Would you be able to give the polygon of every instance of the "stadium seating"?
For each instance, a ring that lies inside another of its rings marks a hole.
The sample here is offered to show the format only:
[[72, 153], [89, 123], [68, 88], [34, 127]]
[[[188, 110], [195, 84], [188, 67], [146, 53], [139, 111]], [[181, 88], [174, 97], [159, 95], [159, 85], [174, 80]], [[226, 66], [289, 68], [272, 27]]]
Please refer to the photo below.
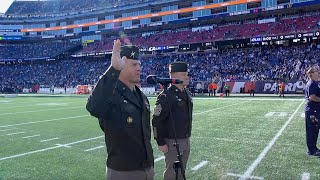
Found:
[[[231, 39], [235, 39], [248, 38], [257, 36], [268, 35], [279, 35], [291, 33], [308, 32], [313, 32], [317, 28], [317, 24], [320, 19], [318, 16], [306, 16], [302, 17], [287, 19], [283, 19], [277, 22], [273, 23], [258, 24], [258, 22], [252, 23], [225, 25], [218, 26], [213, 29], [205, 31], [201, 31], [181, 30], [158, 32], [148, 36], [136, 35], [128, 35], [128, 38], [132, 44], [147, 48], [151, 47], [164, 46], [177, 45], [193, 43], [197, 43]], [[91, 52], [96, 52], [108, 50], [112, 50], [112, 45], [114, 38], [105, 38], [101, 41], [98, 41], [90, 45], [80, 52], [86, 53]]]
[[14, 1], [5, 14], [9, 15], [42, 14], [48, 14], [66, 12], [79, 11], [77, 10], [89, 9], [108, 8], [124, 6], [139, 4], [143, 3], [154, 2], [150, 0], [137, 0], [133, 1], [113, 0], [57, 0], [55, 1]]
[[280, 35], [290, 33], [299, 33], [312, 32], [314, 29], [319, 20], [319, 17], [317, 16], [303, 16], [305, 17], [300, 17], [287, 19], [283, 19], [272, 28], [270, 32], [270, 35]]
[[0, 49], [0, 59], [27, 59], [48, 57], [54, 57], [80, 44], [79, 42], [74, 42], [62, 41], [56, 42], [41, 42], [33, 43], [11, 44], [0, 44], [1, 48]]
[[[226, 50], [215, 53], [203, 54], [188, 54], [161, 56], [146, 56], [141, 58], [142, 66], [142, 86], [146, 86], [146, 77], [150, 74], [154, 74], [164, 77], [168, 77], [168, 64], [175, 61], [181, 60], [189, 63], [189, 73], [192, 84], [201, 81], [210, 82], [213, 76], [220, 76], [224, 81], [245, 80], [267, 80], [284, 79], [288, 80], [295, 79], [305, 80], [305, 69], [318, 62], [320, 50], [315, 47], [305, 46], [296, 46], [298, 47], [278, 48], [256, 48], [233, 50]], [[15, 90], [19, 87], [25, 87], [30, 88], [36, 84], [45, 85], [54, 85], [58, 87], [70, 86], [74, 87], [79, 84], [94, 84], [98, 78], [107, 68], [110, 64], [110, 60], [97, 60], [69, 59], [60, 61], [47, 62], [39, 61], [41, 62], [18, 63], [0, 66], [0, 79], [2, 88], [7, 87], [14, 87]]]

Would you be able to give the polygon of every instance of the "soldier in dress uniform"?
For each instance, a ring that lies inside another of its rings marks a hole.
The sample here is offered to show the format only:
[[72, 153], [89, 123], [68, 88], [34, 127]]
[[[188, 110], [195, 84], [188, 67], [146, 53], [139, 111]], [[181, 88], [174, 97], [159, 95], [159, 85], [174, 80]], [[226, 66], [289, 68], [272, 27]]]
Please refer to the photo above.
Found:
[[139, 59], [139, 49], [135, 46], [121, 46], [120, 40], [115, 40], [111, 60], [111, 65], [107, 70], [100, 78], [88, 100], [86, 107], [92, 116], [98, 118], [100, 126], [105, 134], [105, 141], [108, 155], [107, 160], [107, 166], [106, 170], [108, 180], [153, 180], [154, 176], [154, 168], [153, 170], [154, 160], [151, 142], [150, 106], [147, 98], [143, 92], [136, 86], [140, 81], [141, 68]]
[[[173, 84], [167, 89], [161, 92], [157, 98], [153, 116], [152, 123], [154, 133], [154, 137], [158, 145], [159, 150], [163, 152], [165, 156], [165, 160], [166, 168], [164, 174], [164, 180], [174, 180], [176, 176], [175, 171], [173, 167], [174, 161], [178, 161], [176, 148], [172, 145], [175, 143], [175, 137], [179, 145], [182, 156], [182, 164], [184, 169], [185, 169], [188, 159], [190, 152], [190, 140], [192, 125], [192, 114], [193, 104], [191, 94], [186, 88], [189, 83], [189, 79], [187, 69], [187, 64], [183, 62], [176, 62], [169, 65], [169, 69], [170, 77], [178, 79], [184, 82], [181, 84]], [[179, 169], [178, 179], [182, 179], [182, 175]]]

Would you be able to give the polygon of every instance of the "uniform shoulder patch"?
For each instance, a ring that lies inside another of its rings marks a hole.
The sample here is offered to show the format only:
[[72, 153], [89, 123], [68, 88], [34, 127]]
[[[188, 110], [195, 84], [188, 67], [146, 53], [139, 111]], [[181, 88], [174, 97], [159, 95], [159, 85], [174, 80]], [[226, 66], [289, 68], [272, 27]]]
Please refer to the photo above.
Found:
[[156, 104], [156, 105], [154, 109], [154, 114], [155, 116], [159, 116], [161, 113], [162, 109], [161, 104]]

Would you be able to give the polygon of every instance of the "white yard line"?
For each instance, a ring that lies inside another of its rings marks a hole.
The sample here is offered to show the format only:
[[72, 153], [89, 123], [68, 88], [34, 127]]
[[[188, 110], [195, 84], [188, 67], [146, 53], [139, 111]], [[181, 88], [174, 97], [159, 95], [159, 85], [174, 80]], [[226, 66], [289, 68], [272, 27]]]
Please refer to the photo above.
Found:
[[66, 146], [68, 146], [76, 144], [83, 142], [89, 141], [97, 139], [104, 137], [105, 136], [99, 136], [97, 137], [92, 138], [88, 139], [85, 139], [70, 143], [62, 145], [60, 145], [52, 147], [41, 149], [33, 151], [31, 151], [24, 153], [14, 155], [0, 158], [0, 161], [7, 160], [7, 159], [11, 159], [27, 155], [36, 153], [41, 152], [47, 151], [59, 148]]
[[86, 152], [98, 149], [106, 147], [104, 146], [99, 146], [97, 147], [91, 148], [84, 151]]
[[[1, 126], [0, 127], [1, 128], [2, 128], [17, 126], [31, 124], [41, 123], [55, 121], [63, 120], [68, 119], [74, 119], [76, 118], [87, 117], [91, 115], [83, 115], [81, 116], [76, 116], [70, 117], [60, 118], [45, 120], [30, 122], [16, 124]], [[232, 106], [237, 105], [242, 103], [246, 103], [247, 101], [239, 103], [238, 103], [225, 106], [212, 109], [209, 110], [196, 113], [193, 114], [196, 115], [205, 113], [220, 109], [221, 109]]]
[[[1, 109], [9, 109], [19, 107], [27, 107], [42, 106], [38, 104], [41, 103], [65, 103], [65, 99], [62, 100], [60, 102], [60, 100], [55, 102], [51, 102], [39, 101], [34, 101], [24, 102], [12, 101], [8, 103], [4, 104], [7, 106], [1, 107]], [[13, 106], [8, 106], [9, 103], [14, 103], [19, 104], [21, 105]]]
[[203, 161], [201, 162], [197, 165], [190, 169], [193, 171], [196, 171], [207, 164], [209, 162], [207, 161]]
[[36, 137], [40, 136], [40, 134], [36, 134], [38, 135], [35, 135], [23, 137], [21, 138], [29, 138]]
[[[66, 103], [73, 104], [71, 103], [76, 103], [79, 101], [76, 99], [63, 99], [54, 101], [50, 100], [51, 102], [47, 102], [48, 99], [41, 101], [19, 102], [17, 101], [11, 101], [8, 103], [2, 104], [0, 103], [0, 109], [10, 109], [20, 107], [28, 107], [43, 106], [40, 104], [47, 103], [45, 104], [52, 103]], [[12, 106], [8, 106], [9, 104], [13, 104], [11, 103], [20, 104], [18, 105]], [[6, 105], [3, 107], [1, 107], [2, 106], [1, 105]]]
[[46, 142], [59, 139], [60, 138], [55, 137], [57, 138], [45, 139], [47, 140], [42, 140], [39, 142]]
[[240, 179], [242, 180], [247, 179], [249, 178], [255, 169], [260, 163], [274, 144], [278, 139], [286, 128], [300, 108], [304, 103], [304, 100], [297, 108], [295, 111], [288, 120], [278, 132], [275, 136], [264, 149], [259, 155], [257, 159], [252, 163], [246, 171], [241, 177]]
[[[42, 101], [32, 101], [26, 102], [12, 101], [8, 101], [8, 103], [7, 101], [5, 105], [7, 105], [11, 103], [20, 104], [28, 104], [33, 103], [44, 102]], [[10, 107], [14, 107], [16, 106], [12, 106]], [[1, 108], [2, 108], [2, 107], [1, 106]]]
[[6, 134], [9, 136], [13, 135], [27, 133], [25, 132], [18, 132], [14, 133]]
[[62, 144], [55, 144], [58, 146], [62, 147], [71, 148], [71, 146]]
[[89, 138], [91, 139], [86, 139], [74, 142], [66, 144], [64, 144], [68, 146], [71, 145], [78, 144], [79, 143], [88, 141], [97, 139], [105, 137], [103, 136], [97, 136], [99, 137]]
[[0, 130], [0, 132], [10, 131], [11, 130], [16, 130], [14, 129], [3, 129], [5, 130]]
[[75, 116], [69, 117], [59, 118], [46, 120], [38, 121], [30, 122], [15, 124], [10, 125], [0, 126], [0, 128], [9, 127], [24, 125], [31, 124], [41, 123], [55, 121], [63, 120], [68, 119], [74, 119], [76, 118], [87, 117], [91, 115], [82, 115], [80, 116]]
[[242, 141], [230, 139], [224, 138], [212, 138], [214, 139], [222, 141], [232, 142], [239, 141], [237, 142], [242, 142]]
[[26, 113], [41, 112], [51, 111], [58, 110], [72, 109], [79, 108], [83, 108], [83, 106], [77, 106], [75, 107], [62, 108], [48, 109], [41, 110], [27, 111], [16, 112], [4, 113], [0, 114], [0, 116], [5, 115], [20, 114]]
[[61, 148], [60, 146], [53, 146], [55, 147], [51, 147], [47, 148], [34, 151], [32, 151], [24, 153], [11, 156], [0, 158], [0, 161], [7, 160], [7, 159], [11, 159], [27, 155], [36, 153], [41, 152], [42, 152], [54, 149]]

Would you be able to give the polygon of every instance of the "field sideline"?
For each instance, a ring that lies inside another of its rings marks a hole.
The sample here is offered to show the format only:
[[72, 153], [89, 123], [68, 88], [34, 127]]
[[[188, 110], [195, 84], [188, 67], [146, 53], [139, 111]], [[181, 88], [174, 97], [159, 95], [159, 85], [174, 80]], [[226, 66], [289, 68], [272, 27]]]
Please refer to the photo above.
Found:
[[[187, 168], [187, 179], [203, 180], [222, 179], [320, 179], [320, 174], [318, 167], [320, 159], [307, 157], [306, 153], [304, 115], [304, 100], [302, 96], [281, 98], [271, 96], [249, 97], [240, 96], [224, 98], [194, 98], [194, 108], [191, 153]], [[37, 97], [31, 96], [29, 97], [6, 98], [0, 97], [0, 179], [105, 179], [105, 153], [104, 138], [96, 119], [90, 116], [85, 109], [86, 96], [47, 96]], [[161, 179], [164, 168], [163, 155], [158, 151], [154, 140], [152, 140], [154, 148], [156, 179]], [[154, 106], [155, 98], [150, 96], [150, 106]]]

